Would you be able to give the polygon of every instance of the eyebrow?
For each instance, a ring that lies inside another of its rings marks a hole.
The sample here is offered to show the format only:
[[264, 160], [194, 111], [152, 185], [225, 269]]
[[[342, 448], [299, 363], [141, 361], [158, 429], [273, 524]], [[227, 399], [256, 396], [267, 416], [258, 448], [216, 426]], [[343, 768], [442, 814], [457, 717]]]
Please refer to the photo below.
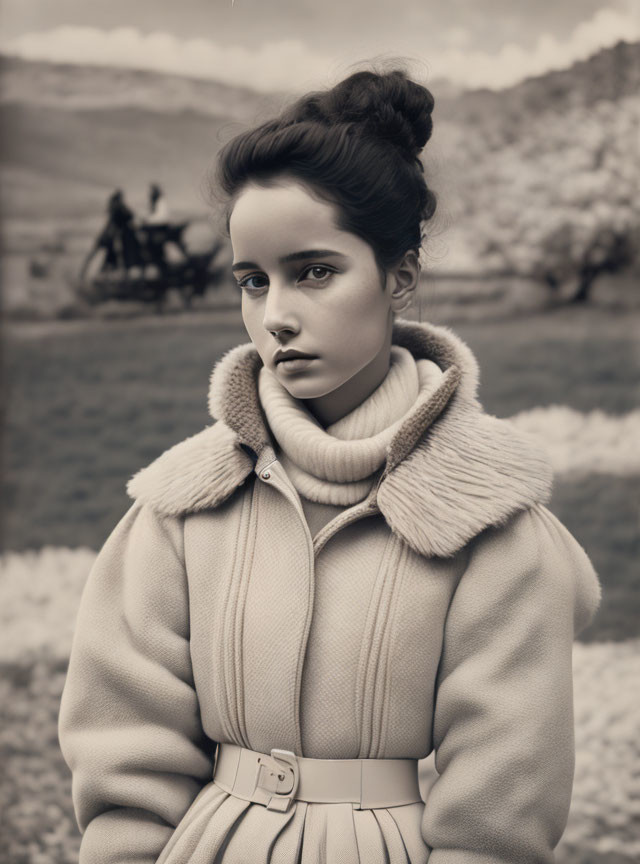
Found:
[[[348, 257], [337, 251], [326, 249], [316, 249], [314, 250], [305, 250], [288, 254], [278, 259], [281, 264], [291, 261], [303, 260], [311, 258], [333, 256], [345, 259]], [[251, 261], [241, 261], [232, 265], [232, 271], [253, 268], [257, 268], [259, 265]]]

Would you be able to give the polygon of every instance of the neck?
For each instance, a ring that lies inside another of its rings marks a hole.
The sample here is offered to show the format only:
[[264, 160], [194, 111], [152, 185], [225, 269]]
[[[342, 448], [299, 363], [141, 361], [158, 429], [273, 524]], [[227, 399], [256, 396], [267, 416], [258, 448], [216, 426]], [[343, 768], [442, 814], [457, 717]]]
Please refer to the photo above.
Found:
[[324, 428], [331, 425], [351, 412], [374, 392], [386, 377], [390, 366], [390, 353], [392, 341], [392, 318], [390, 322], [382, 347], [371, 361], [340, 386], [326, 394], [313, 398], [302, 400], [307, 408]]

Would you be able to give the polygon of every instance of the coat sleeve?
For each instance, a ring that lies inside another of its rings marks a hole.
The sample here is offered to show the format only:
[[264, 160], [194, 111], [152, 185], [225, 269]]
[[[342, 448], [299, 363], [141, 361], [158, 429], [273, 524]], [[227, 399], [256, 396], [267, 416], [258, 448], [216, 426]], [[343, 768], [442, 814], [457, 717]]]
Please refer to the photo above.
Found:
[[202, 730], [190, 659], [188, 596], [184, 564], [182, 518], [158, 516], [149, 506], [136, 502], [119, 522], [97, 557], [82, 594], [73, 640], [69, 665], [60, 705], [58, 732], [62, 754], [72, 773], [72, 794], [76, 818], [82, 834], [79, 864], [149, 864], [156, 861], [171, 834], [205, 782], [211, 779], [213, 760], [212, 743]]
[[573, 637], [590, 622], [600, 602], [600, 583], [586, 553], [562, 523], [542, 505], [538, 504], [513, 516], [505, 525], [488, 529], [471, 542], [468, 564], [452, 598], [445, 625], [443, 651], [438, 672], [433, 733], [437, 779], [429, 792], [422, 818], [422, 835], [431, 850], [430, 864], [549, 864], [568, 820], [574, 770], [572, 647]]

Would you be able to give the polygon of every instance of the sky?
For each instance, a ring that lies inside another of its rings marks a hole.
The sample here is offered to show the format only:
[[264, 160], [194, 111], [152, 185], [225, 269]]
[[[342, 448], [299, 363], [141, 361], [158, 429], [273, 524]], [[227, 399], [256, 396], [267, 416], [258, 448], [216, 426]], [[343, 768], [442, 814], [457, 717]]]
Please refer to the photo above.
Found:
[[444, 77], [464, 87], [506, 87], [532, 75], [563, 68], [623, 39], [630, 41], [640, 39], [640, 0], [179, 0], [0, 0], [0, 51], [29, 59], [153, 69], [246, 85], [261, 91], [280, 90], [294, 91], [331, 85], [364, 61], [404, 57], [411, 71], [428, 81]]

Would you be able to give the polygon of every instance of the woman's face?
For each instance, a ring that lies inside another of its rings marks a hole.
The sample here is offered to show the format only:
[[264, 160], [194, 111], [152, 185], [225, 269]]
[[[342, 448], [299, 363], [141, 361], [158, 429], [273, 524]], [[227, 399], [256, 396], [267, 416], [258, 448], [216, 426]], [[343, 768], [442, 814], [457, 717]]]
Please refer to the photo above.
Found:
[[[284, 178], [271, 188], [248, 184], [237, 199], [229, 223], [234, 275], [242, 290], [242, 315], [246, 329], [264, 364], [296, 399], [312, 399], [332, 393], [359, 374], [370, 393], [382, 378], [372, 386], [367, 370], [381, 369], [381, 357], [388, 370], [388, 354], [393, 321], [392, 310], [400, 303], [393, 295], [394, 278], [385, 277], [384, 291], [372, 248], [359, 237], [336, 227], [334, 206], [312, 196], [303, 185]], [[312, 356], [311, 361], [277, 362], [276, 349], [294, 349]]]

